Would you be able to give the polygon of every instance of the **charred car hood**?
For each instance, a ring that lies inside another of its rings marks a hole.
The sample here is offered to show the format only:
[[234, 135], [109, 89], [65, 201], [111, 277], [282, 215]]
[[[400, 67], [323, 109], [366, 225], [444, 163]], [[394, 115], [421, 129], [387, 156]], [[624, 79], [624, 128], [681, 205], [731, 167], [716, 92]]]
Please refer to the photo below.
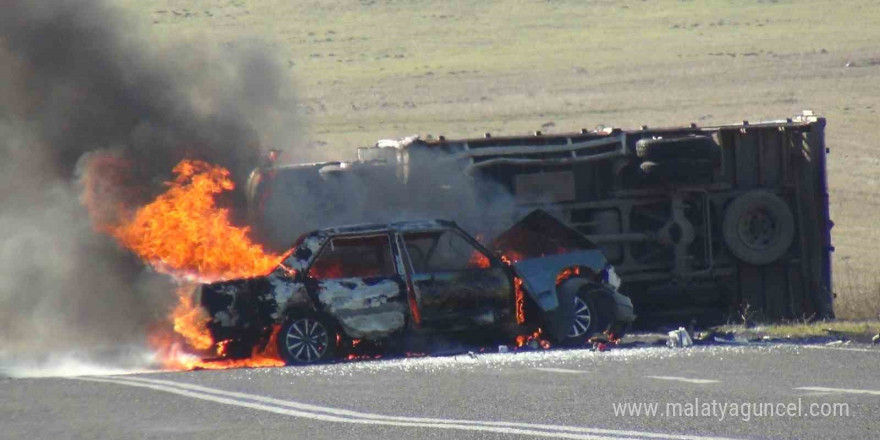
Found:
[[511, 261], [517, 276], [522, 279], [525, 290], [543, 311], [553, 311], [559, 306], [556, 291], [556, 279], [559, 273], [566, 268], [574, 266], [588, 267], [597, 273], [603, 270], [608, 262], [601, 250], [581, 233], [566, 225], [551, 215], [541, 210], [535, 210], [496, 238], [491, 245], [492, 250], [503, 255]]

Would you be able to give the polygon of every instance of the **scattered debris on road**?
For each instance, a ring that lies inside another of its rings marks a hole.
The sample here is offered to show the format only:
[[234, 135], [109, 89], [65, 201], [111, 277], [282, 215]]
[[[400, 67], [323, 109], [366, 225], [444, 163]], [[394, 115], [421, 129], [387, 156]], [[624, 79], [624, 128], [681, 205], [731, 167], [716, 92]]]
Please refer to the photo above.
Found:
[[673, 348], [683, 348], [693, 346], [694, 344], [693, 340], [684, 327], [680, 327], [676, 330], [668, 332], [667, 346]]

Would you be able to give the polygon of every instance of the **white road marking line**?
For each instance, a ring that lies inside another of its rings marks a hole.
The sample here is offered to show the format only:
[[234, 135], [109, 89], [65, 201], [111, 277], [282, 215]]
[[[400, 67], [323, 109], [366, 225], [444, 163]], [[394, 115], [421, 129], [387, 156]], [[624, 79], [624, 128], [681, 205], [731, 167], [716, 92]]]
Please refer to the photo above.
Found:
[[804, 394], [804, 396], [808, 397], [812, 397], [827, 396], [833, 395], [836, 393], [822, 392], [812, 392]]
[[703, 384], [720, 383], [721, 381], [716, 380], [691, 378], [668, 376], [646, 376], [646, 377], [655, 379], [671, 381], [676, 381], [690, 383], [699, 384]]
[[839, 347], [835, 346], [815, 345], [804, 345], [803, 348], [816, 349], [836, 350], [841, 351], [864, 352], [880, 354], [880, 349], [874, 349], [851, 347]]
[[310, 419], [332, 422], [410, 427], [450, 429], [491, 432], [531, 436], [582, 439], [642, 440], [658, 438], [680, 440], [733, 440], [728, 438], [687, 435], [682, 435], [582, 427], [506, 422], [482, 421], [389, 416], [314, 405], [250, 394], [228, 391], [172, 381], [131, 377], [98, 378], [94, 377], [80, 377], [73, 380], [100, 382], [146, 388], [224, 404], [232, 405]]
[[322, 421], [370, 425], [380, 425], [400, 427], [408, 427], [431, 428], [491, 432], [506, 434], [590, 440], [642, 440], [631, 437], [614, 437], [590, 435], [582, 435], [564, 432], [549, 432], [534, 430], [511, 428], [500, 426], [465, 425], [450, 423], [435, 423], [401, 422], [391, 420], [343, 417], [295, 410], [263, 404], [243, 401], [211, 394], [184, 390], [173, 386], [155, 385], [144, 383], [135, 383], [117, 379], [78, 378], [82, 380], [111, 383], [151, 389], [219, 403], [279, 414]]
[[856, 394], [860, 394], [875, 395], [880, 396], [880, 390], [851, 389], [838, 388], [820, 387], [799, 387], [793, 389], [801, 390], [814, 391], [826, 393], [837, 393]]
[[566, 369], [560, 368], [538, 367], [533, 368], [533, 369], [541, 371], [556, 373], [571, 374], [584, 374], [589, 372], [582, 370]]

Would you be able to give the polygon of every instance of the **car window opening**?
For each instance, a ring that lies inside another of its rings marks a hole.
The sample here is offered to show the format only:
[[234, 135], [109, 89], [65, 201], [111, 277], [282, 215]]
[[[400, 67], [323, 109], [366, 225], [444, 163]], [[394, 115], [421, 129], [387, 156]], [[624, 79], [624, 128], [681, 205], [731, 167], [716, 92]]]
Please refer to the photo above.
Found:
[[395, 274], [391, 252], [389, 236], [381, 235], [337, 238], [331, 239], [318, 255], [308, 271], [309, 276], [316, 279], [389, 277]]
[[450, 230], [424, 232], [403, 234], [406, 249], [415, 273], [459, 271], [477, 269], [485, 269], [490, 267], [490, 261], [487, 255], [473, 245], [459, 234]]

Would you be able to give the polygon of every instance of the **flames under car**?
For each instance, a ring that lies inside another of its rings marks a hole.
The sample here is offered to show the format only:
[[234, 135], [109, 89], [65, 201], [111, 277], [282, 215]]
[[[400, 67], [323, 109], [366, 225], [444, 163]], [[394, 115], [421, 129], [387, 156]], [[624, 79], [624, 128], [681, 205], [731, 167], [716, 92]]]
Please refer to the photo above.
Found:
[[616, 291], [620, 281], [603, 255], [588, 239], [541, 210], [533, 212], [498, 237], [488, 249], [452, 222], [443, 220], [417, 221], [323, 229], [301, 236], [275, 269], [265, 276], [202, 285], [200, 302], [212, 317], [208, 326], [214, 341], [222, 343], [227, 357], [249, 356], [253, 347], [270, 343], [275, 329], [280, 327], [275, 338], [280, 356], [290, 365], [330, 361], [354, 341], [366, 340], [390, 344], [426, 336], [510, 338], [542, 329], [543, 334], [557, 345], [579, 346], [596, 332], [618, 332], [635, 318], [630, 299]]

